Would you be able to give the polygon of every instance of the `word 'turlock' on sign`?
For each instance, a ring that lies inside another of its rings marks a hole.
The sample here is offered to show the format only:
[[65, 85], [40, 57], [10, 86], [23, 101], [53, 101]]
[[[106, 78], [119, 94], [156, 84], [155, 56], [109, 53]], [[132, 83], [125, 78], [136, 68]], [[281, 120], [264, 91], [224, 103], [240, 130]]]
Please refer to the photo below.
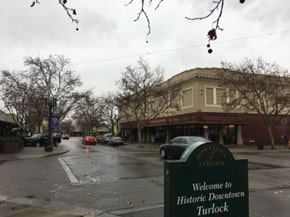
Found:
[[164, 162], [164, 217], [221, 217], [249, 217], [248, 169], [248, 164], [247, 160], [235, 160], [230, 152], [225, 146], [211, 143], [198, 142], [188, 147], [179, 160], [168, 160]]

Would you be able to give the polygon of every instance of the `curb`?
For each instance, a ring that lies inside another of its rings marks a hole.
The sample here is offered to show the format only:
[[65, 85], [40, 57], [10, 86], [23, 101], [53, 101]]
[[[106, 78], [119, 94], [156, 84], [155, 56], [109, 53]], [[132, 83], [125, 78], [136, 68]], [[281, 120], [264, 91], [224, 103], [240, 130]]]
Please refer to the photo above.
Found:
[[20, 153], [12, 154], [0, 154], [0, 160], [3, 161], [19, 160], [32, 159], [42, 158], [47, 157], [59, 155], [64, 154], [70, 151], [71, 150], [65, 149], [63, 151], [53, 152], [36, 153], [26, 154], [18, 154]]

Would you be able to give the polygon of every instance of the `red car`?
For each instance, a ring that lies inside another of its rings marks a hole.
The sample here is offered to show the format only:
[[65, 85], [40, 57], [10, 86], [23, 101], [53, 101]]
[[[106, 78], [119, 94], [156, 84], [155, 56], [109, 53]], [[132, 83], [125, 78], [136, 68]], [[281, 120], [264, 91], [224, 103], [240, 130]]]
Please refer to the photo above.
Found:
[[97, 139], [95, 137], [91, 136], [85, 136], [84, 138], [83, 136], [82, 143], [84, 145], [96, 145], [97, 141]]

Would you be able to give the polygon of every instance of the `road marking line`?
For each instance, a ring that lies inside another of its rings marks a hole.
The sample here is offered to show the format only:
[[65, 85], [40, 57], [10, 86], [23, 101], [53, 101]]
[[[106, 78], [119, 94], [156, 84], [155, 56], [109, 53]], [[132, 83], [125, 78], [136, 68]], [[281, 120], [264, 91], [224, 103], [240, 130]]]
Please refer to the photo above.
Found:
[[76, 184], [80, 182], [79, 181], [73, 173], [72, 171], [62, 158], [58, 158], [58, 159], [61, 164], [63, 168], [66, 173], [67, 176], [69, 180], [72, 184]]

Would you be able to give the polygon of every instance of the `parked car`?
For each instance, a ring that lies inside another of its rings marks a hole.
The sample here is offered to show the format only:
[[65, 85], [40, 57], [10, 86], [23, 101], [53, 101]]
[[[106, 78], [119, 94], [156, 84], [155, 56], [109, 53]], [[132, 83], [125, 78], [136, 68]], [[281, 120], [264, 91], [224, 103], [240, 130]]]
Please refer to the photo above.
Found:
[[100, 135], [100, 140], [99, 141], [103, 144], [107, 144], [109, 142], [109, 138], [112, 137], [112, 133], [107, 133], [103, 134], [101, 137]]
[[58, 142], [56, 143], [61, 143], [62, 135], [62, 134], [58, 132], [54, 132], [56, 133], [53, 133], [53, 137], [54, 143]]
[[[27, 146], [33, 146], [37, 147], [41, 146], [45, 146], [45, 143], [47, 143], [49, 138], [47, 133], [39, 133], [31, 136], [25, 137], [24, 138], [24, 145]], [[57, 135], [53, 134], [52, 137], [53, 141], [52, 139], [53, 144], [55, 147], [58, 146], [59, 141], [59, 137]]]
[[45, 141], [48, 140], [48, 136], [44, 134], [38, 133], [39, 134], [35, 134], [31, 136], [25, 137], [24, 138], [24, 145], [27, 146], [33, 146], [37, 147], [41, 146], [45, 146]]
[[69, 134], [67, 133], [63, 133], [62, 138], [63, 139], [69, 139]]
[[123, 145], [124, 143], [121, 137], [111, 136], [113, 137], [109, 137], [108, 140], [108, 144], [111, 145], [115, 146], [119, 145]]
[[179, 159], [188, 146], [189, 146], [197, 142], [208, 142], [212, 143], [213, 142], [203, 137], [193, 136], [178, 136], [180, 137], [176, 137], [169, 141], [169, 143], [162, 144], [160, 147], [160, 155], [162, 159], [170, 158], [175, 159]]
[[96, 145], [97, 141], [97, 139], [95, 137], [91, 136], [85, 136], [84, 138], [83, 136], [82, 143], [84, 145]]

